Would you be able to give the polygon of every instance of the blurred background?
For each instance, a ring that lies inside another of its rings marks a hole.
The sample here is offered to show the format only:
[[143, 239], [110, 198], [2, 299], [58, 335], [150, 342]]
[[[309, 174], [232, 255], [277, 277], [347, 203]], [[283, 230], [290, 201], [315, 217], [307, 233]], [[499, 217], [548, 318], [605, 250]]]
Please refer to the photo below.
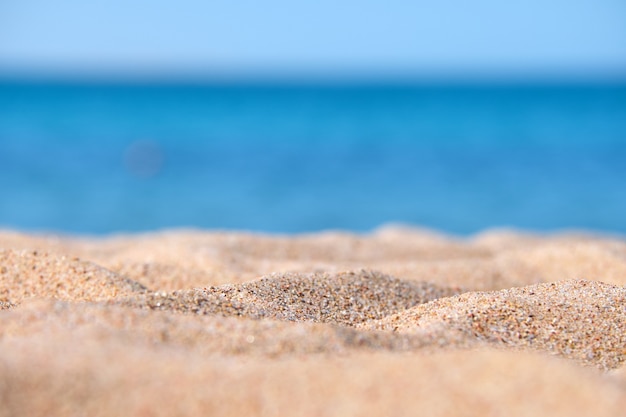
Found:
[[361, 0], [298, 2], [283, 0], [78, 1], [0, 0], [0, 228], [94, 234], [187, 227], [290, 233], [330, 229], [365, 231], [390, 222], [412, 224], [465, 235], [489, 227], [512, 227], [543, 231], [573, 228], [626, 234], [626, 4], [623, 0], [431, 1], [389, 0], [384, 2]]

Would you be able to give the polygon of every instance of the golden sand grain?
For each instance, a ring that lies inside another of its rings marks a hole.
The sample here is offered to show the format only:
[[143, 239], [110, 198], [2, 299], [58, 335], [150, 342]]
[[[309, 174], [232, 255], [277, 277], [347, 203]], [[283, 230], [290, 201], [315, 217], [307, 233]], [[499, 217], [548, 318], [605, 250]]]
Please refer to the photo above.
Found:
[[272, 318], [281, 320], [332, 323], [351, 325], [381, 318], [395, 312], [404, 310], [425, 302], [459, 293], [461, 289], [441, 287], [434, 284], [400, 280], [374, 271], [363, 270], [359, 272], [298, 274], [294, 273], [276, 274], [242, 284], [211, 287], [200, 290], [178, 291], [170, 293], [156, 292], [122, 301], [124, 305], [146, 308], [200, 314], [219, 314], [227, 316], [242, 316], [256, 318]]
[[447, 327], [452, 332], [460, 332], [466, 337], [506, 347], [527, 348], [549, 352], [607, 369], [620, 367], [626, 358], [626, 288], [592, 281], [578, 280], [536, 285], [493, 292], [472, 292], [437, 300], [385, 318], [377, 322], [368, 324], [370, 328], [403, 332], [409, 332], [435, 325]]
[[621, 416], [626, 408], [626, 384], [623, 377], [626, 357], [626, 242], [619, 238], [574, 234], [544, 236], [493, 230], [464, 240], [419, 229], [385, 227], [366, 235], [332, 232], [294, 236], [273, 236], [225, 232], [175, 231], [94, 238], [59, 236], [31, 236], [15, 232], [0, 232], [0, 417], [20, 415], [189, 416], [291, 415], [296, 416], [392, 415], [481, 416], [488, 415]]
[[56, 256], [35, 250], [27, 251], [0, 250], [0, 301], [18, 303], [25, 299], [35, 297], [52, 297], [60, 299], [94, 301], [129, 295], [144, 292], [146, 288], [134, 281], [127, 279], [94, 264], [61, 256]]

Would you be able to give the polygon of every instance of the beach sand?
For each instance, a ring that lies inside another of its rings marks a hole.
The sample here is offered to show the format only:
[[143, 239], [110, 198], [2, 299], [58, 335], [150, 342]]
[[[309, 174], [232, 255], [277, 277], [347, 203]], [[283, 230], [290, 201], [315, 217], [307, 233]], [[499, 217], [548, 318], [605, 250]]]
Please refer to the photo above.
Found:
[[463, 239], [417, 228], [390, 226], [360, 235], [336, 231], [294, 236], [179, 230], [95, 238], [0, 231], [0, 416], [277, 416], [418, 416], [626, 416], [626, 239], [579, 233], [541, 235], [496, 229]]

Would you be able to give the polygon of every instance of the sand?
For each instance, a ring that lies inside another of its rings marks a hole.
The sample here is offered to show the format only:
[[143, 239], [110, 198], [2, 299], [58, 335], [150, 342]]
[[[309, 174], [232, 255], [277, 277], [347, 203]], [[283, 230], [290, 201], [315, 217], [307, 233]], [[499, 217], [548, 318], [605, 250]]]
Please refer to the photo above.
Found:
[[244, 233], [179, 230], [101, 238], [0, 232], [0, 416], [233, 416], [250, 415], [329, 416], [420, 415], [443, 416], [623, 416], [626, 408], [626, 241], [622, 237], [573, 233], [542, 235], [494, 229], [463, 239], [427, 230], [390, 226], [361, 235], [335, 231], [295, 236], [274, 236]]

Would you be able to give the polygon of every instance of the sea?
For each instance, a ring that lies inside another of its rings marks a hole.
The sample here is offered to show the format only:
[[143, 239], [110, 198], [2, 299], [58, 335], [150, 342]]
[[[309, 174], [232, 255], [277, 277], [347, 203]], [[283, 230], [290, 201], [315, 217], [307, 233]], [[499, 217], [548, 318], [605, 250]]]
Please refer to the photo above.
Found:
[[490, 228], [511, 228], [542, 232], [569, 230], [626, 234], [626, 83], [407, 83], [207, 82], [152, 83], [110, 82], [0, 81], [0, 229], [97, 235], [179, 228], [250, 231], [272, 233], [300, 233], [334, 229], [365, 233], [387, 223], [417, 226], [465, 236]]

